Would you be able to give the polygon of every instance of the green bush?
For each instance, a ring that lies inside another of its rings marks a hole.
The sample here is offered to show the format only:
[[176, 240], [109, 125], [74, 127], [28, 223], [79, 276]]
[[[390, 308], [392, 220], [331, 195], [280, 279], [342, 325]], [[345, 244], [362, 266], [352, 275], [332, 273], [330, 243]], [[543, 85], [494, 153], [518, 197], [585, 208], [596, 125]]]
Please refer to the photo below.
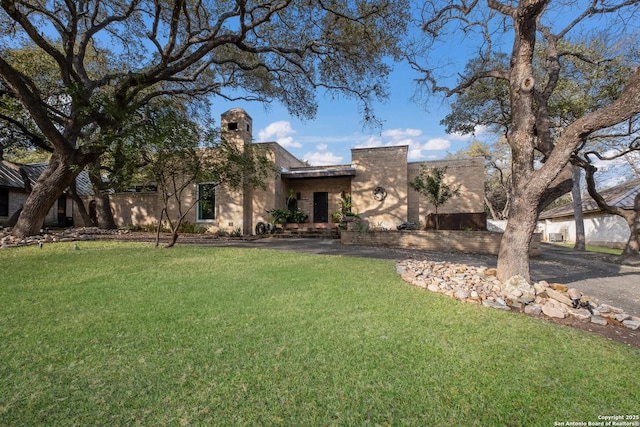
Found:
[[179, 229], [180, 234], [181, 233], [190, 234], [203, 234], [207, 232], [208, 231], [207, 227], [197, 224], [190, 223], [189, 221], [184, 221], [181, 225]]
[[272, 216], [272, 220], [274, 224], [280, 224], [285, 225], [288, 223], [303, 223], [307, 220], [308, 216], [305, 212], [299, 209], [292, 211], [288, 209], [281, 208], [277, 209], [272, 209], [267, 212]]

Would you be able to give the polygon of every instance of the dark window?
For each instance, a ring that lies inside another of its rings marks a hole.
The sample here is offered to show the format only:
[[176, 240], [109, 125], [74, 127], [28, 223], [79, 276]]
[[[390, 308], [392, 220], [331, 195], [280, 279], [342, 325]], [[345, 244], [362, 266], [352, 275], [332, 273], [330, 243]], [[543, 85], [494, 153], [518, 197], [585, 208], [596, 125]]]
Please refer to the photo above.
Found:
[[238, 130], [238, 123], [234, 122], [229, 122], [227, 126], [229, 131], [234, 131]]
[[215, 192], [216, 184], [209, 183], [205, 184], [198, 184], [198, 195], [197, 220], [202, 221], [208, 221], [216, 219], [215, 210]]
[[0, 216], [9, 216], [9, 190], [7, 189], [0, 189]]

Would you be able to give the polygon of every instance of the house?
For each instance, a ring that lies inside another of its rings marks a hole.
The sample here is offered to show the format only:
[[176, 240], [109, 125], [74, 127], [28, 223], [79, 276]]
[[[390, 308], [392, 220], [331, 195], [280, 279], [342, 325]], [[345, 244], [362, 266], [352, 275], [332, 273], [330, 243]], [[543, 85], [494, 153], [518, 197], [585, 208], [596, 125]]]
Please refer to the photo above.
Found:
[[[21, 210], [32, 187], [47, 165], [46, 163], [32, 164], [17, 164], [4, 160], [0, 160], [0, 226], [14, 226]], [[72, 197], [66, 191], [58, 200], [50, 210], [44, 222], [44, 226], [53, 227], [68, 227], [74, 225], [74, 213]], [[84, 171], [76, 179], [76, 187], [79, 196], [87, 196], [91, 194], [89, 178]]]
[[[275, 142], [252, 142], [253, 119], [242, 109], [236, 108], [223, 113], [221, 117], [222, 131], [227, 140], [239, 145], [255, 144], [266, 150], [270, 159], [281, 172], [267, 183], [266, 189], [247, 189], [232, 191], [214, 183], [199, 183], [184, 204], [195, 202], [203, 190], [215, 187], [215, 191], [206, 191], [211, 196], [206, 200], [200, 200], [186, 218], [189, 222], [206, 226], [211, 231], [239, 231], [243, 234], [253, 234], [257, 223], [272, 220], [268, 210], [287, 207], [287, 198], [293, 196], [299, 209], [307, 214], [309, 227], [318, 228], [333, 227], [332, 214], [340, 209], [341, 197], [350, 194], [354, 212], [374, 226], [393, 228], [406, 221], [418, 223], [434, 210], [425, 199], [409, 187], [409, 182], [417, 176], [424, 162], [407, 162], [408, 146], [401, 146], [351, 149], [351, 164], [324, 166], [309, 166]], [[439, 208], [439, 213], [483, 213], [484, 179], [483, 158], [475, 159], [425, 162], [430, 167], [448, 167], [446, 175], [447, 183], [460, 186], [460, 195]], [[138, 186], [129, 192], [111, 195], [113, 212], [118, 226], [143, 226], [157, 223], [162, 209], [162, 202], [155, 186]]]
[[[622, 217], [605, 213], [601, 211], [594, 200], [589, 195], [583, 195], [582, 209], [585, 232], [585, 243], [589, 245], [618, 248], [624, 248], [630, 236], [629, 226]], [[545, 211], [540, 215], [539, 228], [543, 234], [542, 241], [576, 243], [576, 229], [574, 215], [573, 204], [569, 203]], [[633, 210], [634, 199], [640, 192], [640, 179], [634, 179], [612, 188], [599, 192], [609, 205]]]

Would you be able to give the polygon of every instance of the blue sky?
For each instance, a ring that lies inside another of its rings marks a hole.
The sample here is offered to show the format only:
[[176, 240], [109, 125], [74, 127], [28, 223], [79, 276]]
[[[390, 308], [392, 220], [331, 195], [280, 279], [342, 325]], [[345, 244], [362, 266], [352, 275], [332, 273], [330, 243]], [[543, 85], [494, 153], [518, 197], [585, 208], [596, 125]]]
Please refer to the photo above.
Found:
[[[409, 161], [417, 161], [442, 159], [448, 152], [452, 153], [465, 148], [474, 137], [448, 134], [439, 123], [450, 110], [442, 98], [433, 97], [428, 107], [418, 105], [410, 100], [415, 88], [414, 80], [418, 75], [406, 64], [394, 64], [394, 70], [389, 80], [390, 96], [387, 102], [375, 104], [375, 113], [384, 122], [381, 129], [364, 128], [357, 101], [318, 96], [319, 106], [317, 116], [314, 120], [302, 121], [290, 116], [285, 108], [275, 103], [265, 108], [261, 103], [213, 101], [213, 113], [218, 115], [231, 108], [242, 107], [253, 119], [253, 137], [256, 142], [276, 141], [297, 157], [308, 161], [313, 165], [326, 165], [347, 164], [351, 162], [351, 149], [356, 148], [395, 145], [409, 145]], [[485, 141], [491, 136], [478, 134], [475, 138]]]

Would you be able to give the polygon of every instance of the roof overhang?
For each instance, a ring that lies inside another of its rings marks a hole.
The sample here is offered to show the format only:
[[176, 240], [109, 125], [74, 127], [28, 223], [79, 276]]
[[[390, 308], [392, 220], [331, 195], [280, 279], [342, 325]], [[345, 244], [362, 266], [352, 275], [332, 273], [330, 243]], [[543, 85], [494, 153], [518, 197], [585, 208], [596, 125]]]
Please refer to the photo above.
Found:
[[325, 166], [321, 167], [310, 167], [298, 168], [287, 170], [283, 170], [281, 173], [281, 178], [292, 179], [328, 178], [339, 177], [352, 177], [356, 175], [356, 168], [353, 166], [334, 166], [328, 167]]

